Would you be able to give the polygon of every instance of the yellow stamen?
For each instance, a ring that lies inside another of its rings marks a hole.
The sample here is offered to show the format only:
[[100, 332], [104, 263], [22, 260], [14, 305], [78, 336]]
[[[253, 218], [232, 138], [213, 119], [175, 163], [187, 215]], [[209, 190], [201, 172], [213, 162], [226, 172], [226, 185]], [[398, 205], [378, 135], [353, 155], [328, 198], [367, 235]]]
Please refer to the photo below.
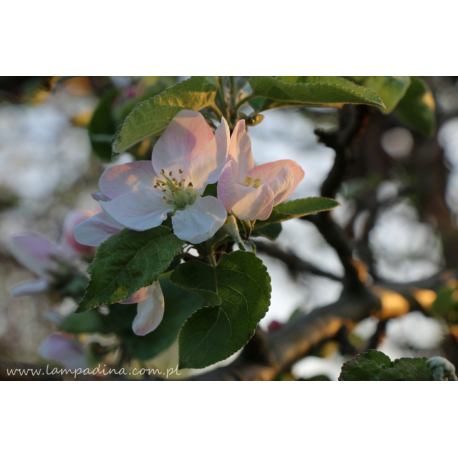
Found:
[[252, 177], [248, 176], [246, 176], [245, 180], [242, 185], [246, 187], [249, 187], [251, 184], [253, 180]]
[[255, 179], [252, 187], [254, 188], [258, 188], [259, 187], [261, 183], [261, 179], [260, 178], [256, 178], [258, 179]]

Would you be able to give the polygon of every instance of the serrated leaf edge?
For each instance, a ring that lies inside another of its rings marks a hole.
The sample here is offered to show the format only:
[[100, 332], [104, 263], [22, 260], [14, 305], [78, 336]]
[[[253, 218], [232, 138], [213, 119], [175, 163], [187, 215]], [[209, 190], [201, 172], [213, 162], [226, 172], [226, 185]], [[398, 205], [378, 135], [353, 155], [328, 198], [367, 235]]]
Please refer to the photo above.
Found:
[[[83, 302], [87, 294], [87, 291], [92, 281], [92, 268], [93, 264], [97, 257], [98, 250], [97, 250], [93, 260], [89, 266], [88, 265], [87, 271], [91, 276], [87, 287], [84, 295], [75, 313], [84, 313], [94, 309], [102, 305], [108, 305], [113, 304], [128, 298], [137, 291], [142, 288], [151, 285], [143, 285], [137, 290], [130, 294], [127, 294], [126, 297], [112, 302], [103, 302], [92, 307], [84, 310], [79, 310], [81, 302]], [[164, 269], [165, 271], [169, 267], [173, 260], [173, 259], [179, 250], [179, 247], [176, 251], [174, 256], [170, 262]], [[171, 231], [170, 232], [159, 238], [161, 238], [170, 235], [175, 235]], [[102, 243], [99, 248], [109, 241], [108, 239]], [[153, 282], [157, 279], [162, 272], [161, 271]], [[120, 275], [118, 274], [115, 278], [116, 278]], [[103, 291], [108, 287], [107, 286]], [[157, 226], [160, 227], [162, 226]]]
[[[119, 126], [116, 131], [113, 137], [112, 142], [112, 160], [116, 159], [120, 154], [124, 153], [127, 149], [140, 142], [141, 140], [135, 142], [129, 145], [122, 151], [116, 150], [115, 144], [118, 139], [122, 137], [122, 130], [127, 120], [144, 104], [149, 103], [153, 99], [163, 96], [167, 92], [179, 86], [189, 82], [192, 77], [191, 78], [177, 83], [167, 88], [163, 91], [156, 95], [138, 103], [126, 117]], [[159, 131], [154, 135], [160, 134], [163, 130]], [[181, 109], [187, 109], [184, 105]], [[204, 108], [206, 106], [202, 106], [199, 110]], [[176, 105], [178, 107], [182, 105]]]
[[[259, 258], [253, 253], [246, 253], [248, 254], [252, 254], [256, 259], [260, 261], [262, 266], [270, 281], [268, 293], [269, 293], [269, 306], [264, 314], [260, 319], [258, 323], [252, 333], [250, 338], [247, 341], [241, 348], [245, 347], [252, 338], [260, 321], [265, 317], [270, 308], [271, 302], [272, 290], [271, 277], [266, 267], [260, 258]], [[178, 335], [178, 343], [181, 337], [181, 332], [185, 325], [188, 320], [195, 314], [200, 310], [204, 308], [208, 308], [219, 307], [218, 305], [211, 305], [209, 306], [204, 306], [200, 308], [191, 314], [185, 321], [182, 326]], [[189, 366], [183, 367], [180, 363], [180, 346], [178, 347], [179, 357], [179, 369], [202, 369], [209, 366], [198, 366], [193, 367]], [[229, 358], [239, 351], [240, 351], [240, 348], [229, 355], [225, 358], [214, 362], [210, 365], [216, 364]], [[219, 261], [218, 266], [221, 261], [226, 255]]]
[[[331, 86], [340, 88], [345, 91], [355, 94], [360, 97], [370, 102], [368, 105], [374, 106], [374, 104], [381, 107], [385, 109], [386, 107], [384, 103], [381, 99], [379, 95], [372, 89], [355, 83], [339, 76], [338, 78], [356, 87], [362, 87], [367, 90], [373, 93], [377, 97], [381, 104], [379, 104], [362, 95], [355, 91], [344, 86], [340, 86], [335, 83], [318, 82], [310, 83], [289, 83], [279, 80], [283, 84], [291, 86], [299, 85], [318, 85]], [[258, 96], [273, 100], [289, 102], [289, 100], [285, 100], [281, 98], [275, 98], [268, 96], [262, 95]], [[353, 102], [350, 104], [357, 104], [355, 105], [366, 104], [363, 102]], [[296, 104], [300, 103], [302, 102], [296, 102]], [[346, 103], [344, 102], [338, 102], [341, 103]], [[309, 103], [314, 103], [313, 101]]]

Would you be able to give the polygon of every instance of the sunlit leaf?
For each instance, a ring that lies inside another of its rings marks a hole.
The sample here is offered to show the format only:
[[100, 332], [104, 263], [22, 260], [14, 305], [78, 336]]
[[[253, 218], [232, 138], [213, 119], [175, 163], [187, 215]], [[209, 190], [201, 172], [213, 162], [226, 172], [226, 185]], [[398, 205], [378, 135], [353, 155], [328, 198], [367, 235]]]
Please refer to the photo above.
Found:
[[254, 229], [257, 230], [273, 223], [277, 223], [319, 212], [333, 209], [340, 206], [339, 202], [329, 198], [319, 197], [308, 197], [310, 198], [299, 199], [279, 204], [274, 208], [270, 217], [264, 221], [256, 221]]
[[301, 106], [320, 107], [339, 106], [343, 104], [365, 104], [385, 108], [379, 96], [372, 90], [358, 85], [342, 77], [324, 76], [317, 77], [307, 76], [297, 76], [293, 77], [287, 76], [280, 77], [254, 76], [249, 79], [253, 97], [249, 104], [257, 111], [290, 106]]
[[374, 90], [379, 96], [385, 105], [386, 109], [380, 108], [381, 111], [387, 114], [394, 110], [395, 107], [405, 94], [410, 84], [410, 76], [352, 76], [347, 78], [363, 86]]
[[182, 110], [186, 109], [198, 111], [213, 104], [215, 99], [217, 83], [215, 77], [209, 76], [192, 77], [167, 89], [161, 93], [137, 105], [134, 109], [126, 118], [118, 130], [114, 138], [113, 145], [113, 158], [122, 153], [135, 144], [150, 136], [158, 135], [165, 129], [176, 114]]

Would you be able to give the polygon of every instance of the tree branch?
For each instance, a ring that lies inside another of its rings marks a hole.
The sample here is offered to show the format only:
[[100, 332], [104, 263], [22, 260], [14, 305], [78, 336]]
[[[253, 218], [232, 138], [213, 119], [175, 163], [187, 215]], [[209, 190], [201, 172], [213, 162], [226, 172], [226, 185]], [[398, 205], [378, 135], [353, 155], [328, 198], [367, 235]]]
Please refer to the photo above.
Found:
[[[294, 364], [308, 355], [313, 348], [328, 340], [336, 338], [344, 325], [357, 323], [370, 316], [378, 316], [382, 321], [406, 314], [421, 307], [426, 308], [430, 305], [411, 300], [415, 295], [415, 291], [423, 289], [435, 290], [452, 278], [456, 278], [458, 272], [448, 271], [423, 280], [402, 284], [384, 283], [371, 287], [371, 291], [363, 290], [355, 294], [344, 293], [336, 302], [313, 310], [284, 325], [281, 329], [267, 334], [259, 330], [237, 359], [229, 365], [189, 378], [189, 380], [273, 380], [281, 373], [290, 369]], [[0, 357], [0, 380], [74, 380], [73, 375], [60, 376], [45, 374], [47, 365], [12, 362]], [[42, 369], [42, 375], [8, 376], [7, 369]], [[75, 380], [130, 380], [125, 377], [78, 376]], [[157, 377], [148, 377], [147, 380], [163, 380]]]
[[328, 278], [335, 281], [342, 282], [343, 278], [323, 270], [309, 262], [302, 259], [291, 252], [286, 252], [274, 245], [263, 243], [265, 242], [256, 241], [255, 243], [257, 251], [279, 260], [286, 265], [293, 276], [297, 275], [299, 273], [307, 273]]

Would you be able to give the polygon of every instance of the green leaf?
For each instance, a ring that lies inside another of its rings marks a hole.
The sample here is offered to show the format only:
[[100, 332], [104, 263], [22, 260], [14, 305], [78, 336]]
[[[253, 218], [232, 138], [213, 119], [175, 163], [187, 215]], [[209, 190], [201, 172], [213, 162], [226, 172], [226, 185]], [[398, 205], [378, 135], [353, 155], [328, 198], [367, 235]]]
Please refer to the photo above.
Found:
[[211, 184], [207, 185], [203, 194], [202, 197], [211, 196], [217, 198], [217, 183], [213, 183], [215, 184]]
[[333, 199], [322, 197], [308, 197], [310, 198], [298, 199], [280, 204], [273, 208], [272, 213], [268, 219], [264, 221], [257, 220], [255, 224], [255, 230], [257, 230], [273, 223], [277, 223], [319, 212], [333, 209], [341, 205]]
[[[290, 106], [299, 106], [322, 107], [337, 106], [348, 103], [353, 104], [365, 104], [377, 107], [385, 107], [379, 96], [372, 90], [358, 85], [341, 77], [324, 76], [318, 77], [305, 76], [287, 77], [254, 76], [249, 79], [254, 99], [250, 101], [250, 105], [257, 111]], [[265, 98], [260, 100], [255, 97]]]
[[410, 84], [410, 76], [351, 76], [349, 77], [345, 77], [352, 81], [365, 87], [374, 90], [379, 96], [385, 105], [386, 109], [380, 108], [386, 115], [387, 114], [394, 110], [396, 106], [405, 94]]
[[215, 270], [212, 266], [196, 261], [190, 261], [180, 265], [175, 269], [171, 275], [171, 282], [183, 288], [194, 292], [200, 295], [204, 299], [214, 305], [220, 305], [222, 301], [220, 296], [217, 293], [217, 288]]
[[432, 372], [426, 366], [427, 358], [402, 358], [391, 362], [390, 358], [380, 351], [374, 350], [370, 350], [366, 352], [358, 355], [344, 364], [339, 378], [340, 381], [382, 381], [433, 380]]
[[396, 107], [395, 112], [405, 122], [425, 135], [430, 136], [435, 132], [435, 102], [432, 94], [428, 87], [420, 78], [413, 76], [411, 79], [411, 84], [403, 98]]
[[432, 305], [430, 310], [432, 315], [443, 318], [448, 322], [454, 324], [458, 324], [458, 295], [456, 286], [452, 283], [442, 287], [437, 291], [437, 295], [436, 299]]
[[77, 313], [85, 312], [103, 304], [110, 304], [127, 298], [141, 288], [152, 284], [163, 271], [168, 267], [183, 244], [166, 226], [161, 226], [141, 232], [125, 229], [112, 236], [100, 245], [88, 270], [91, 277], [86, 293], [77, 309]]
[[137, 143], [148, 137], [160, 134], [168, 125], [175, 115], [184, 109], [194, 110], [197, 111], [209, 106], [213, 105], [216, 93], [217, 83], [215, 77], [205, 76], [201, 77], [192, 77], [167, 89], [158, 95], [139, 104], [127, 117], [118, 129], [113, 142], [113, 159]]
[[91, 143], [93, 153], [103, 161], [111, 161], [111, 144], [113, 135], [116, 130], [116, 121], [114, 120], [112, 106], [113, 102], [120, 92], [120, 89], [113, 89], [106, 94], [100, 99], [99, 103], [94, 112], [88, 127], [88, 132]]
[[223, 256], [215, 269], [205, 264], [195, 261], [180, 265], [171, 276], [171, 282], [190, 290], [199, 292], [192, 288], [189, 280], [183, 281], [191, 271], [198, 271], [199, 289], [204, 287], [221, 298], [221, 305], [203, 307], [189, 317], [181, 329], [179, 337], [179, 360], [181, 368], [203, 368], [229, 357], [243, 347], [252, 337], [259, 322], [265, 315], [269, 307], [271, 290], [270, 277], [261, 260], [252, 253], [237, 251]]
[[[403, 361], [397, 360], [392, 363], [394, 366], [381, 371], [380, 378], [381, 381], [432, 381], [433, 377], [431, 373], [425, 368], [420, 368], [415, 364], [411, 364], [408, 360], [410, 358], [403, 358]], [[423, 358], [425, 364], [428, 358]]]
[[260, 228], [256, 228], [252, 231], [251, 236], [252, 237], [264, 237], [272, 241], [276, 240], [280, 234], [282, 230], [282, 226], [281, 223], [271, 223], [273, 224], [268, 224]]
[[97, 310], [93, 310], [84, 314], [79, 314], [73, 313], [64, 318], [60, 324], [58, 330], [64, 332], [73, 334], [88, 333], [99, 333], [106, 334], [111, 332], [104, 322], [103, 318]]
[[160, 281], [165, 301], [164, 316], [159, 326], [152, 332], [144, 336], [138, 336], [132, 332], [132, 323], [137, 312], [137, 306], [128, 304], [114, 304], [109, 307], [109, 313], [108, 317], [114, 320], [113, 325], [121, 336], [122, 341], [127, 347], [132, 357], [139, 360], [148, 360], [155, 357], [167, 349], [174, 343], [185, 320], [193, 313], [204, 305], [204, 301], [199, 296], [172, 284], [168, 278], [161, 278]]

